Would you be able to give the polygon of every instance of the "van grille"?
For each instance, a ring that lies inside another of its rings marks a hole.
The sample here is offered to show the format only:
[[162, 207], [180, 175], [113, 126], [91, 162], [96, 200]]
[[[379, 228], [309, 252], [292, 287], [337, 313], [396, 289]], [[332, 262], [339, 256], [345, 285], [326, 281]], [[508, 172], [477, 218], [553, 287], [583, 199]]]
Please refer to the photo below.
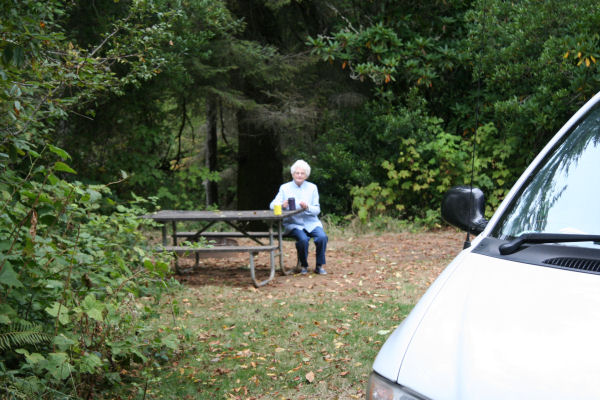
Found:
[[600, 260], [578, 258], [560, 257], [545, 260], [543, 263], [551, 265], [563, 267], [573, 269], [586, 271], [593, 272], [600, 272]]

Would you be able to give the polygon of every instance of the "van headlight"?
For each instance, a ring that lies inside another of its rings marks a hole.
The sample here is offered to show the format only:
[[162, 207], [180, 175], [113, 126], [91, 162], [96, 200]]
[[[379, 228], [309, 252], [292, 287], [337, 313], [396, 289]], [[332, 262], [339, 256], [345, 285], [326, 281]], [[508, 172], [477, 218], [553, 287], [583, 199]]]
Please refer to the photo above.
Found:
[[367, 400], [423, 400], [424, 398], [411, 391], [409, 391], [405, 388], [382, 377], [376, 373], [372, 372], [369, 379], [367, 390]]

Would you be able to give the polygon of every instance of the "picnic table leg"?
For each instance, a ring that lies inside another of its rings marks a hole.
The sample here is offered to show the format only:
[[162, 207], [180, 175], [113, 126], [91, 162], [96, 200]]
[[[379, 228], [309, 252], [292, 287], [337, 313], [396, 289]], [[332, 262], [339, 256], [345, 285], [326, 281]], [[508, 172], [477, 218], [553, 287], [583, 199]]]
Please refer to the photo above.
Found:
[[[177, 223], [176, 221], [172, 221], [172, 238], [173, 246], [177, 246]], [[178, 263], [178, 259], [179, 257], [177, 253], [175, 253], [175, 257], [174, 264], [176, 273], [179, 274], [180, 272]], [[166, 238], [163, 239], [166, 241]]]
[[162, 226], [162, 242], [163, 246], [167, 246], [168, 245], [167, 240], [167, 228], [166, 223], [163, 223]]
[[274, 278], [275, 272], [274, 256], [273, 251], [270, 252], [271, 256], [271, 262], [270, 275], [268, 279], [261, 281], [257, 281], [255, 273], [255, 269], [254, 258], [255, 253], [253, 252], [249, 252], [250, 256], [250, 267], [251, 277], [256, 288], [263, 286], [269, 282]]

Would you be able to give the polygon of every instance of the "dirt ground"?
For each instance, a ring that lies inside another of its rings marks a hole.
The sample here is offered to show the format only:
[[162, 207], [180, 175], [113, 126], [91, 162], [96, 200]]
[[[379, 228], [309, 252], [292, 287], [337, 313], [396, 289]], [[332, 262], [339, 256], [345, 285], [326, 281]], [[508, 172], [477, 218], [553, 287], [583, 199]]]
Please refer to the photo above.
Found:
[[[309, 252], [309, 274], [305, 275], [295, 274], [284, 277], [278, 269], [275, 278], [268, 284], [258, 289], [254, 289], [248, 268], [249, 258], [248, 253], [230, 253], [227, 258], [209, 258], [201, 259], [198, 267], [194, 268], [193, 256], [179, 260], [180, 269], [185, 271], [175, 277], [186, 286], [218, 285], [234, 287], [247, 287], [253, 290], [269, 291], [272, 295], [291, 295], [297, 292], [309, 290], [314, 295], [320, 292], [343, 293], [346, 288], [358, 288], [365, 292], [380, 289], [395, 289], [410, 283], [419, 294], [428, 287], [448, 263], [462, 248], [465, 234], [454, 229], [445, 229], [432, 232], [371, 234], [345, 237], [330, 237], [327, 252], [327, 275], [314, 275], [314, 246], [311, 241]], [[268, 253], [261, 253], [256, 259], [257, 279], [265, 279], [268, 275]], [[285, 240], [284, 245], [285, 263], [290, 267], [296, 264], [296, 253], [293, 241]]]

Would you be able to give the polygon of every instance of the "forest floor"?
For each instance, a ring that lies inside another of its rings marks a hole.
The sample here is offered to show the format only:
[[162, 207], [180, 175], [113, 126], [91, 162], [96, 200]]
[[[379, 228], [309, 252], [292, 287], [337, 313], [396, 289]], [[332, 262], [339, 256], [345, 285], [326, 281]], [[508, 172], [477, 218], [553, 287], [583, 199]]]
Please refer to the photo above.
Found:
[[[372, 233], [360, 235], [330, 235], [327, 251], [327, 275], [314, 275], [314, 246], [311, 241], [309, 253], [309, 274], [283, 276], [278, 269], [274, 280], [257, 290], [265, 291], [275, 297], [299, 294], [304, 291], [335, 293], [342, 297], [348, 288], [359, 289], [364, 292], [379, 289], [391, 289], [403, 287], [408, 284], [421, 293], [429, 286], [447, 264], [462, 248], [465, 234], [454, 229], [449, 228], [441, 230], [422, 232], [384, 233]], [[199, 268], [193, 268], [193, 259], [181, 259], [180, 264], [183, 268], [188, 268], [186, 273], [176, 276], [179, 281], [187, 286], [217, 285], [227, 287], [252, 287], [248, 264], [248, 256], [245, 252], [224, 258], [201, 259]], [[256, 260], [258, 279], [265, 279], [268, 274], [268, 253], [261, 253]], [[292, 266], [296, 261], [296, 253], [293, 241], [286, 240], [283, 245], [287, 265]]]
[[[327, 252], [327, 275], [314, 275], [314, 246], [311, 241], [309, 274], [284, 276], [279, 271], [270, 283], [260, 288], [253, 287], [248, 266], [248, 253], [239, 253], [232, 257], [203, 259], [197, 268], [193, 267], [193, 257], [179, 259], [180, 265], [187, 272], [175, 276], [183, 285], [183, 290], [174, 297], [162, 299], [167, 306], [161, 324], [175, 326], [192, 339], [186, 343], [179, 359], [157, 372], [159, 379], [147, 388], [148, 399], [191, 399], [202, 398], [251, 400], [351, 400], [364, 398], [372, 363], [385, 339], [406, 316], [425, 291], [462, 247], [465, 235], [454, 229], [448, 228], [435, 231], [419, 232], [350, 234], [331, 230]], [[261, 280], [269, 276], [268, 253], [257, 256], [257, 275]], [[289, 268], [296, 265], [296, 252], [293, 240], [284, 242], [285, 259]], [[168, 311], [172, 304], [178, 304], [178, 315]]]

